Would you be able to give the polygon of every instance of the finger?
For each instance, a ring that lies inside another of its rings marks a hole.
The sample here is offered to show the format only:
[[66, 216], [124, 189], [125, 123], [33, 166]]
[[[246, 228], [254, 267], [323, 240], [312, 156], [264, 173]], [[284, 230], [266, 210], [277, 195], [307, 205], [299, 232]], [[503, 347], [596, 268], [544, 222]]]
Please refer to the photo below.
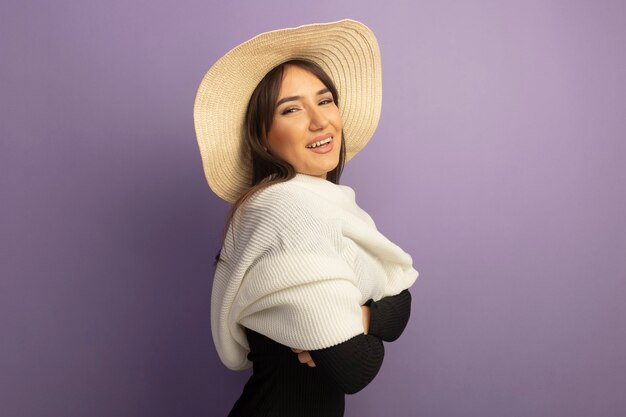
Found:
[[299, 353], [304, 352], [300, 349], [292, 348], [291, 350], [296, 353]]
[[307, 363], [310, 361], [312, 361], [312, 359], [309, 353], [307, 352], [303, 352], [298, 354], [298, 358], [300, 363]]
[[307, 364], [309, 367], [316, 367], [316, 365], [313, 360], [310, 361], [308, 361]]

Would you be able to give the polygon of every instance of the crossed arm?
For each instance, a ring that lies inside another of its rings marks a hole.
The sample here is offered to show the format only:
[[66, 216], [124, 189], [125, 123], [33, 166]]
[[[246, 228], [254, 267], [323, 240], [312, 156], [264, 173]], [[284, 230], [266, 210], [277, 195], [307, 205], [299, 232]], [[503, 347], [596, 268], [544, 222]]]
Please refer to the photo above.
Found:
[[384, 353], [383, 341], [391, 342], [397, 340], [405, 329], [410, 316], [411, 296], [407, 289], [397, 295], [386, 297], [376, 302], [370, 300], [362, 307], [364, 332], [342, 343], [328, 348], [310, 351], [304, 351], [292, 349], [298, 356], [298, 360], [302, 363], [312, 367], [316, 366], [345, 393], [351, 394], [359, 391], [369, 384], [377, 374], [382, 364]]

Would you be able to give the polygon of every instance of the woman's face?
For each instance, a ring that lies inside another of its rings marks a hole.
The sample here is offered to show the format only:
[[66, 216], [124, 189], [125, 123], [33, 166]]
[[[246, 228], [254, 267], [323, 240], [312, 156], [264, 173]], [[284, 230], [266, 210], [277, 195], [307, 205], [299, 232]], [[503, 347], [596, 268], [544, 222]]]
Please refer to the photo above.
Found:
[[272, 124], [264, 143], [270, 154], [291, 164], [296, 172], [326, 178], [326, 174], [338, 165], [342, 138], [342, 122], [339, 110], [333, 99], [332, 94], [316, 76], [306, 70], [296, 66], [288, 65], [285, 69]]

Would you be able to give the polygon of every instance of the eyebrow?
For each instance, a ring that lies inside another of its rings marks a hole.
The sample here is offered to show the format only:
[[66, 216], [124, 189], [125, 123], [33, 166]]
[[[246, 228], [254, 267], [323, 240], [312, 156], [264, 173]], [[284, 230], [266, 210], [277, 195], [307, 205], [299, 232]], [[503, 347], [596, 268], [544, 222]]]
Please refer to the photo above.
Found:
[[[285, 97], [281, 99], [276, 103], [276, 107], [277, 107], [286, 102], [290, 101], [294, 101], [298, 100], [302, 98], [302, 96], [288, 96], [290, 97]], [[317, 95], [321, 95], [329, 92], [330, 90], [327, 88], [323, 88], [325, 89], [320, 90], [315, 94]]]

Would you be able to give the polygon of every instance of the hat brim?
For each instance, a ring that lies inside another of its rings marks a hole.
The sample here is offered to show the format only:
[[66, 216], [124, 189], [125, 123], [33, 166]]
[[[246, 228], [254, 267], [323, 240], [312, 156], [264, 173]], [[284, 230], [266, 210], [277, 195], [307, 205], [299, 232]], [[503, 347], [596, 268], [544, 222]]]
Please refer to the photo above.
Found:
[[224, 55], [208, 70], [200, 84], [194, 104], [194, 123], [205, 175], [210, 188], [221, 198], [232, 203], [250, 187], [252, 179], [252, 162], [250, 151], [243, 140], [243, 125], [248, 102], [256, 86], [269, 71], [283, 62], [293, 59], [302, 59], [312, 61], [317, 64], [330, 76], [338, 90], [340, 108], [346, 140], [346, 161], [348, 161], [366, 145], [376, 129], [380, 115], [382, 99], [382, 86], [380, 53], [375, 36], [368, 27], [357, 21], [346, 19], [337, 22], [307, 25], [263, 33], [237, 46]]

